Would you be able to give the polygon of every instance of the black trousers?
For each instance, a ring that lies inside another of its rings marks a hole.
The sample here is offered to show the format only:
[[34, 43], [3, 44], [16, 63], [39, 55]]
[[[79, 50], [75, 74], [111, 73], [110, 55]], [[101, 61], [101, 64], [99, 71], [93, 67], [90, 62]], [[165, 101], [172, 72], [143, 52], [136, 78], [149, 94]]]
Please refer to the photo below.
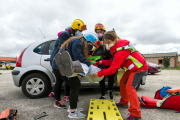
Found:
[[[53, 91], [55, 94], [55, 96], [56, 100], [60, 101], [61, 99], [61, 91], [62, 85], [64, 81], [56, 74], [55, 73], [56, 81], [55, 86], [53, 90]], [[69, 96], [70, 90], [70, 88], [65, 82], [64, 87], [64, 94], [65, 96]]]
[[[108, 75], [108, 90], [112, 90], [113, 87], [115, 74], [111, 75]], [[100, 86], [101, 94], [101, 96], [105, 96], [105, 76], [102, 81], [99, 82]]]
[[69, 78], [65, 76], [62, 76], [59, 71], [60, 70], [54, 69], [53, 70], [54, 74], [55, 74], [61, 78], [68, 86], [69, 84], [70, 89], [70, 93], [69, 97], [70, 107], [72, 109], [76, 109], [77, 108], [77, 104], [79, 92], [81, 85], [80, 81], [78, 77], [75, 77]]

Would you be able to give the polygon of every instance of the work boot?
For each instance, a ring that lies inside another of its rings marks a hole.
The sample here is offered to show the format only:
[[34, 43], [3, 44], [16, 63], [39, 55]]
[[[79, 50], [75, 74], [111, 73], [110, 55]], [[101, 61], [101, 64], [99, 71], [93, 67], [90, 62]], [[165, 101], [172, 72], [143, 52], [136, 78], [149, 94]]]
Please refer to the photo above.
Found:
[[112, 90], [108, 90], [109, 96], [110, 99], [113, 100], [113, 95]]
[[130, 113], [128, 113], [128, 118], [125, 120], [141, 120], [141, 118], [138, 118], [134, 116]]
[[121, 103], [116, 103], [116, 104], [117, 107], [126, 108], [127, 110], [128, 106], [120, 104]]
[[55, 60], [56, 64], [57, 65], [62, 76], [71, 75], [75, 72], [78, 73], [83, 72], [82, 66], [81, 65], [79, 61], [72, 61], [71, 57], [67, 51], [64, 51], [61, 53], [58, 52], [55, 56]]

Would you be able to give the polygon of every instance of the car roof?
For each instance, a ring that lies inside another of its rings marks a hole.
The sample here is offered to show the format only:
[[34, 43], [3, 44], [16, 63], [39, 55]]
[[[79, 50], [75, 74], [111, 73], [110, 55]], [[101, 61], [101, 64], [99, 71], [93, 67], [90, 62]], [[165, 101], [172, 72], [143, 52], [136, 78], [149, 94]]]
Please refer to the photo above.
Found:
[[51, 40], [57, 40], [57, 36], [56, 38], [49, 38], [41, 39], [34, 41], [37, 42], [37, 41], [40, 42], [40, 41], [45, 42]]

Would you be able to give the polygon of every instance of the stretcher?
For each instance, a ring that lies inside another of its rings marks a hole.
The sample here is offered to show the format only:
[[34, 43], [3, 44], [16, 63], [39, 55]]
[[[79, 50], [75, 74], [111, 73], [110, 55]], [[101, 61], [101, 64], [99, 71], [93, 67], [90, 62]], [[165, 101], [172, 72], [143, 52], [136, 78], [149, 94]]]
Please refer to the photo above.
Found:
[[90, 102], [88, 114], [87, 120], [123, 120], [119, 111], [114, 101], [112, 100], [96, 99], [91, 99]]

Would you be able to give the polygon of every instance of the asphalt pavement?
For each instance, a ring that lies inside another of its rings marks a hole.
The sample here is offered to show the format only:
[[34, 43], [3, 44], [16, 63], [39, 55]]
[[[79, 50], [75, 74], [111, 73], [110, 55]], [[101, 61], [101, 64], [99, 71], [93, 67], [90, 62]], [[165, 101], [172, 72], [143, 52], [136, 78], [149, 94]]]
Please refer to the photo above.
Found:
[[[0, 112], [1, 112], [7, 108], [11, 108], [19, 110], [18, 111], [17, 116], [17, 120], [33, 120], [34, 116], [43, 112], [46, 112], [48, 116], [44, 117], [38, 120], [71, 120], [67, 117], [68, 115], [67, 109], [59, 109], [54, 107], [54, 99], [48, 97], [48, 96], [43, 98], [37, 99], [30, 99], [28, 98], [22, 93], [21, 88], [14, 86], [10, 70], [6, 71], [4, 71], [0, 70], [1, 75], [0, 76]], [[140, 86], [139, 90], [137, 92], [139, 97], [140, 96], [149, 96], [153, 98], [155, 94], [156, 91], [164, 86], [169, 86], [173, 88], [175, 88], [180, 87], [180, 70], [162, 70], [160, 73], [152, 75], [148, 75], [146, 85]], [[166, 109], [149, 109], [141, 107], [142, 116], [143, 120], [180, 120], [180, 113], [175, 113], [177, 112], [172, 110]], [[88, 115], [89, 103], [91, 98], [96, 98], [96, 99], [100, 97], [100, 89], [98, 88], [84, 88], [80, 90], [80, 92], [78, 106], [84, 108], [84, 109], [83, 113], [87, 115]], [[126, 109], [119, 108], [120, 113], [122, 116], [124, 120], [128, 114], [128, 110]], [[114, 100], [117, 104], [118, 101], [119, 103], [120, 95], [114, 95]], [[119, 90], [114, 88], [113, 92], [119, 92]], [[64, 102], [68, 107], [69, 103], [68, 102]], [[85, 120], [88, 118], [83, 118], [85, 119], [75, 119], [78, 120]], [[63, 98], [63, 92], [62, 90], [62, 100]], [[107, 93], [106, 97], [109, 98]]]

